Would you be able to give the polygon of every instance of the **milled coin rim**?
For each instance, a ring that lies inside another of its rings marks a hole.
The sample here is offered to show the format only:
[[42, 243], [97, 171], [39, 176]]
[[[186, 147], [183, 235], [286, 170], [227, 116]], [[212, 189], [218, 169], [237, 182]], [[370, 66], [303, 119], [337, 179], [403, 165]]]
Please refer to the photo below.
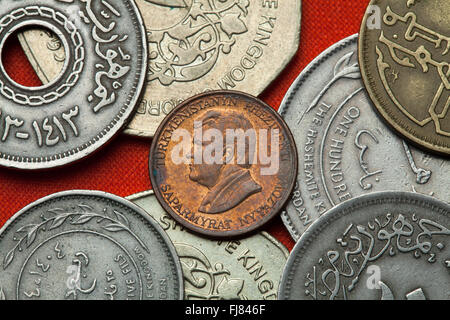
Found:
[[173, 275], [177, 277], [178, 286], [175, 286], [179, 292], [175, 292], [175, 293], [181, 301], [184, 297], [184, 279], [182, 271], [182, 267], [176, 250], [171, 240], [167, 234], [162, 228], [157, 221], [153, 218], [144, 210], [130, 201], [126, 199], [116, 195], [102, 191], [90, 190], [68, 190], [48, 195], [29, 204], [20, 210], [10, 218], [7, 221], [0, 230], [0, 241], [5, 237], [6, 232], [21, 220], [21, 216], [31, 209], [50, 201], [59, 199], [63, 199], [66, 197], [75, 197], [79, 196], [84, 197], [93, 197], [102, 198], [107, 201], [116, 202], [134, 211], [145, 220], [146, 220], [151, 227], [155, 228], [155, 230], [161, 237], [166, 246], [164, 251], [168, 250], [168, 254], [172, 257], [174, 263], [173, 268]]
[[[142, 55], [137, 56], [137, 60], [141, 67], [137, 71], [132, 80], [135, 84], [128, 94], [134, 90], [134, 93], [130, 101], [121, 106], [116, 115], [104, 128], [99, 128], [99, 133], [88, 141], [58, 154], [42, 157], [23, 156], [0, 153], [0, 166], [8, 168], [31, 171], [58, 168], [70, 164], [75, 163], [98, 151], [117, 136], [128, 124], [132, 119], [138, 107], [138, 104], [144, 91], [145, 81], [147, 76], [148, 60], [147, 34], [141, 14], [134, 0], [127, 0], [129, 11], [134, 11], [135, 15], [132, 20], [133, 24], [140, 30], [141, 44]], [[46, 5], [44, 0], [35, 0], [30, 3], [26, 6], [36, 4]]]
[[[307, 80], [314, 72], [317, 67], [325, 62], [335, 54], [350, 46], [358, 41], [358, 34], [354, 34], [335, 43], [323, 51], [303, 69], [291, 86], [284, 97], [278, 111], [283, 119], [286, 115], [287, 110], [291, 107], [297, 107], [293, 102], [295, 96], [303, 85], [308, 85]], [[287, 208], [281, 212], [281, 218], [284, 224], [294, 241], [298, 241], [300, 239], [301, 235], [292, 222], [289, 216]], [[301, 121], [303, 119], [304, 111], [300, 120]], [[297, 183], [301, 183], [298, 179]], [[288, 199], [291, 200], [292, 196]]]
[[278, 294], [279, 300], [289, 300], [290, 298], [293, 279], [301, 263], [301, 259], [308, 259], [309, 257], [305, 255], [308, 248], [311, 243], [317, 240], [318, 236], [329, 228], [329, 225], [345, 217], [354, 213], [357, 209], [369, 207], [372, 204], [395, 203], [406, 203], [429, 208], [438, 214], [443, 215], [447, 218], [450, 218], [450, 205], [433, 197], [413, 192], [398, 192], [384, 191], [382, 192], [376, 192], [367, 194], [351, 199], [339, 204], [314, 221], [296, 243], [286, 264], [280, 284]]
[[[159, 126], [152, 141], [149, 157], [149, 174], [152, 187], [158, 201], [167, 213], [183, 226], [192, 231], [201, 235], [219, 239], [224, 238], [241, 237], [257, 231], [268, 223], [281, 213], [285, 205], [290, 198], [295, 186], [298, 170], [298, 155], [295, 140], [290, 129], [284, 120], [277, 111], [260, 99], [244, 92], [229, 90], [215, 90], [199, 94], [184, 101], [172, 110], [163, 120]], [[280, 125], [286, 131], [286, 137], [291, 141], [291, 150], [293, 153], [293, 177], [290, 185], [286, 189], [287, 191], [278, 205], [279, 209], [267, 215], [256, 223], [242, 229], [227, 231], [214, 231], [201, 228], [189, 223], [178, 215], [172, 209], [164, 200], [157, 186], [153, 172], [152, 163], [153, 159], [152, 155], [157, 147], [158, 139], [167, 122], [181, 109], [192, 103], [194, 101], [208, 96], [217, 95], [234, 95], [241, 96], [247, 99], [253, 100], [263, 107], [277, 119]]]
[[[450, 156], [450, 142], [447, 146], [434, 144], [421, 139], [415, 136], [405, 128], [409, 126], [405, 123], [403, 126], [401, 123], [394, 121], [387, 111], [389, 108], [388, 104], [382, 104], [378, 98], [381, 94], [377, 94], [376, 89], [371, 86], [371, 83], [375, 82], [374, 78], [369, 75], [368, 67], [366, 62], [367, 60], [365, 53], [368, 47], [366, 38], [367, 30], [368, 8], [364, 14], [360, 29], [358, 44], [358, 60], [364, 85], [372, 102], [374, 109], [379, 117], [395, 133], [417, 147], [438, 155], [447, 157]], [[371, 0], [369, 6], [374, 4], [377, 0]], [[415, 130], [412, 127], [411, 130]]]

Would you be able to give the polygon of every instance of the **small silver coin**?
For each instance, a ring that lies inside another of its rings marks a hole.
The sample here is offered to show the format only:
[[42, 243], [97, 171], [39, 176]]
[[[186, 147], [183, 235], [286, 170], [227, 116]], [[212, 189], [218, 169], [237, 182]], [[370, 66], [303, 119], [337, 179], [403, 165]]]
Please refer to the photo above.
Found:
[[141, 209], [129, 201], [104, 192], [75, 190], [54, 194], [41, 199], [27, 206], [10, 219], [0, 231], [0, 300], [143, 300], [169, 300], [182, 299], [184, 290], [181, 266], [173, 244], [159, 225]]
[[187, 230], [173, 219], [160, 205], [152, 190], [127, 197], [131, 201], [145, 210], [161, 225], [173, 242], [178, 253], [183, 270], [186, 300], [276, 300], [277, 296], [279, 283], [284, 266], [289, 255], [288, 251], [282, 244], [265, 232], [261, 232], [245, 238], [229, 240], [213, 240], [201, 237]]
[[110, 0], [97, 1], [20, 0], [2, 2], [0, 9], [0, 57], [6, 42], [16, 31], [20, 32], [26, 28], [35, 26], [47, 29], [59, 36], [65, 51], [65, 62], [59, 75], [51, 82], [39, 87], [25, 87], [15, 82], [7, 73], [0, 58], [0, 165], [24, 169], [43, 169], [61, 166], [80, 159], [90, 154], [106, 143], [124, 127], [133, 115], [138, 99], [143, 88], [147, 64], [147, 44], [145, 30], [140, 14], [133, 0], [114, 1]]
[[354, 197], [372, 192], [387, 191], [408, 191], [426, 194], [448, 202], [450, 198], [450, 162], [443, 158], [425, 153], [407, 144], [393, 133], [378, 117], [366, 92], [362, 81], [357, 58], [357, 34], [337, 43], [318, 56], [300, 75], [290, 89], [283, 101], [279, 111], [291, 129], [298, 148], [299, 162], [298, 182], [292, 197], [281, 218], [296, 241], [310, 224], [335, 205]]
[[318, 219], [302, 236], [295, 246], [285, 268], [280, 286], [279, 297], [284, 300], [322, 299], [407, 300], [425, 300], [450, 299], [450, 205], [428, 196], [410, 192], [382, 192], [360, 196], [337, 206]]

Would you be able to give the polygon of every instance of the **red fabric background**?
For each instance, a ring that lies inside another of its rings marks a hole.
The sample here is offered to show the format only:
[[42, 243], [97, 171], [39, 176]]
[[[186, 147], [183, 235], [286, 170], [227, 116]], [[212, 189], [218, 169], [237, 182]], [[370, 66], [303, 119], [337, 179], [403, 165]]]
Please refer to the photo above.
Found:
[[[0, 168], [0, 227], [14, 214], [28, 204], [46, 195], [64, 190], [77, 189], [101, 190], [121, 196], [126, 196], [139, 192], [151, 189], [148, 168], [148, 159], [151, 141], [120, 135], [94, 155], [80, 162], [63, 168], [42, 172], [26, 172]], [[291, 84], [306, 65], [324, 50], [336, 42], [359, 31], [361, 21], [369, 0], [302, 0], [302, 26], [300, 46], [299, 51], [283, 73], [276, 80], [260, 97], [277, 110]], [[3, 57], [3, 62], [8, 73], [17, 81], [25, 85], [32, 86], [40, 85], [39, 80], [28, 63], [24, 54], [17, 41], [12, 41]], [[269, 224], [265, 229], [281, 241], [288, 249], [292, 249], [294, 244], [279, 217]]]

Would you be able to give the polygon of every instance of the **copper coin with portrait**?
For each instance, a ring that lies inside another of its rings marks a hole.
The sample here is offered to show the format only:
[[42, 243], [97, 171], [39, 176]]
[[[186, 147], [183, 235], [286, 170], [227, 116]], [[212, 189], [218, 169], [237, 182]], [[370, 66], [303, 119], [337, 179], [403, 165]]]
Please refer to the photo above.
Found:
[[150, 155], [150, 177], [157, 198], [167, 212], [188, 229], [208, 236], [217, 237], [239, 236], [258, 229], [279, 213], [288, 199], [294, 187], [297, 171], [297, 153], [293, 136], [285, 123], [275, 110], [255, 97], [240, 92], [230, 91], [213, 91], [190, 98], [173, 110], [159, 127], [153, 140]]

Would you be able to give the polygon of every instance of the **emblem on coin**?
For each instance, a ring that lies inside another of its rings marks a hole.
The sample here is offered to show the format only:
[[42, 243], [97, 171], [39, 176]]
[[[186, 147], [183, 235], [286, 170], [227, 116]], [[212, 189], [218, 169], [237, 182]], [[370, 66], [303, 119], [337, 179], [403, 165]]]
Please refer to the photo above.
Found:
[[[448, 32], [448, 19], [450, 8], [448, 1], [443, 0], [421, 1], [400, 1], [385, 0], [381, 1], [372, 1], [361, 27], [359, 54], [364, 82], [377, 110], [384, 119], [398, 132], [415, 143], [435, 152], [450, 154], [450, 117], [448, 111], [450, 103], [450, 39]], [[380, 29], [371, 27], [370, 21], [375, 18], [379, 20]], [[374, 13], [375, 6], [379, 9]]]
[[357, 34], [339, 42], [322, 53], [305, 69], [292, 86], [282, 103], [279, 111], [292, 130], [299, 152], [299, 166], [298, 183], [282, 217], [283, 221], [296, 241], [309, 225], [334, 206], [353, 197], [368, 193], [387, 190], [416, 192], [434, 196], [447, 202], [450, 198], [447, 175], [450, 170], [450, 163], [445, 159], [424, 153], [397, 137], [376, 115], [372, 104], [365, 91], [357, 61]]
[[147, 25], [150, 54], [148, 81], [159, 80], [162, 85], [169, 85], [175, 81], [190, 82], [202, 77], [208, 73], [215, 65], [220, 54], [228, 54], [236, 41], [233, 37], [248, 31], [244, 20], [248, 13], [249, 1], [220, 1], [212, 0], [197, 2], [191, 0], [190, 5], [179, 3], [179, 11], [186, 12], [184, 18], [173, 26], [160, 30], [153, 29]]
[[[45, 1], [34, 0], [30, 1], [11, 1], [0, 8], [0, 56], [7, 38], [27, 27], [36, 25], [47, 29], [59, 37], [65, 52], [65, 61], [59, 74], [56, 78], [40, 87], [32, 88], [25, 87], [17, 83], [8, 76], [0, 60], [0, 165], [25, 169], [40, 169], [60, 166], [80, 159], [93, 152], [112, 138], [128, 121], [134, 110], [143, 86], [147, 64], [147, 53], [144, 30], [139, 12], [133, 1], [127, 0], [113, 3], [107, 0], [94, 4], [90, 1], [63, 1], [57, 0]], [[53, 57], [59, 44], [51, 42], [50, 50]]]
[[59, 300], [95, 299], [116, 300], [168, 299], [181, 299], [183, 295], [183, 287], [180, 264], [173, 245], [159, 225], [142, 210], [124, 199], [101, 192], [87, 191], [68, 191], [49, 196], [29, 205], [11, 218], [1, 230], [0, 259], [2, 271], [0, 275], [0, 293], [2, 298], [6, 300], [54, 299]]
[[[217, 89], [238, 90], [255, 95], [260, 94], [276, 77], [284, 68], [297, 51], [300, 36], [301, 0], [291, 1], [209, 0], [136, 0], [146, 26], [149, 52], [147, 88], [136, 114], [126, 130], [129, 134], [152, 137], [164, 117], [184, 100], [195, 94]], [[21, 42], [27, 55], [43, 81], [62, 67], [53, 57], [54, 52], [42, 45], [48, 41], [41, 36], [42, 32], [31, 30], [24, 33]]]
[[293, 188], [297, 169], [297, 154], [291, 133], [283, 121], [274, 110], [256, 98], [242, 93], [229, 91], [216, 91], [191, 98], [175, 109], [161, 125], [153, 141], [150, 156], [150, 174], [157, 198], [174, 219], [193, 231], [219, 237], [239, 235], [256, 229], [276, 215], [284, 204]]
[[265, 300], [276, 299], [278, 286], [282, 270], [289, 254], [286, 248], [274, 238], [264, 232], [258, 233], [249, 237], [237, 240], [217, 241], [200, 237], [188, 231], [169, 216], [159, 204], [152, 191], [150, 191], [128, 197], [133, 202], [145, 210], [158, 221], [174, 243], [182, 265], [185, 285], [185, 299], [194, 300]]
[[449, 299], [450, 291], [450, 278], [446, 262], [449, 256], [450, 222], [450, 205], [428, 196], [413, 193], [397, 192], [382, 192], [358, 197], [337, 206], [318, 219], [302, 236], [292, 251], [283, 274], [279, 295], [281, 299], [341, 299], [386, 300], [402, 299], [417, 300]]

